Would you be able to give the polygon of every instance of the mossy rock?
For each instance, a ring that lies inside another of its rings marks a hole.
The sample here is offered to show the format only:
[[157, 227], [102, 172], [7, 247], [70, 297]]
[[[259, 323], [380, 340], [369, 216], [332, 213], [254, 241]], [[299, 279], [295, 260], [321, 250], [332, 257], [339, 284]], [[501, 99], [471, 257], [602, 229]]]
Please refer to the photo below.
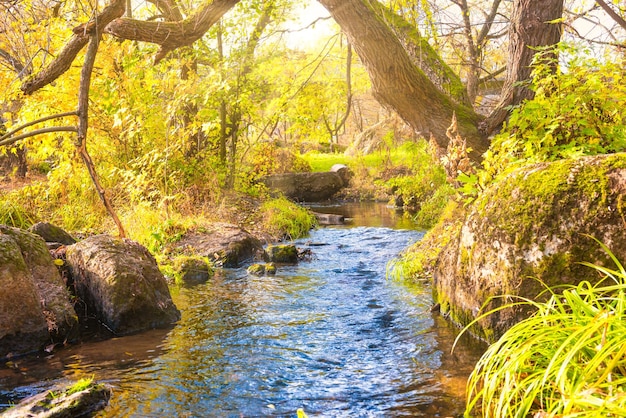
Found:
[[[461, 325], [466, 325], [482, 311], [493, 309], [516, 299], [501, 297], [505, 295], [536, 299], [546, 286], [553, 287], [566, 283], [574, 284], [584, 280], [593, 281], [598, 279], [598, 274], [578, 262], [589, 262], [612, 267], [611, 260], [589, 235], [606, 244], [620, 260], [626, 260], [626, 235], [624, 231], [624, 200], [626, 196], [626, 154], [615, 154], [537, 164], [518, 169], [492, 185], [468, 208], [466, 216], [457, 234], [452, 238], [439, 255], [433, 275], [435, 302], [441, 304], [441, 311]], [[485, 340], [492, 341], [500, 336], [512, 325], [530, 314], [529, 308], [520, 308], [498, 311], [478, 323], [472, 332]]]
[[107, 406], [112, 393], [110, 387], [90, 381], [85, 384], [80, 381], [75, 384], [61, 389], [50, 390], [25, 399], [17, 405], [0, 414], [2, 418], [42, 417], [49, 418], [84, 417], [90, 417]]
[[255, 263], [251, 265], [247, 268], [248, 274], [256, 276], [271, 275], [275, 275], [277, 270], [275, 265], [272, 263], [262, 264], [264, 263]]
[[45, 343], [58, 342], [74, 338], [73, 334], [77, 331], [78, 319], [70, 300], [70, 295], [55, 265], [43, 239], [39, 236], [18, 228], [0, 225], [0, 357], [22, 354], [40, 349]]
[[84, 302], [89, 314], [94, 316], [111, 331], [116, 335], [125, 335], [156, 328], [168, 327], [180, 319], [180, 313], [173, 302], [165, 279], [154, 258], [146, 248], [135, 242], [127, 239], [118, 239], [105, 235], [95, 235], [68, 247], [66, 251], [66, 260], [72, 276], [77, 297]]
[[256, 258], [263, 253], [262, 243], [248, 232], [238, 226], [225, 223], [217, 222], [187, 231], [179, 241], [168, 244], [165, 252], [167, 253], [206, 257], [217, 267], [235, 268], [246, 262]]
[[247, 268], [247, 273], [251, 275], [258, 276], [263, 276], [265, 273], [265, 264], [259, 263], [254, 263]]
[[29, 228], [29, 231], [42, 237], [46, 243], [59, 243], [65, 245], [71, 245], [77, 242], [71, 235], [61, 228], [52, 224], [45, 222], [38, 222]]
[[298, 263], [298, 251], [295, 245], [289, 244], [284, 245], [269, 245], [265, 250], [268, 257], [269, 261], [279, 263]]
[[180, 256], [174, 259], [173, 266], [174, 274], [176, 283], [187, 286], [191, 286], [207, 282], [213, 275], [214, 271], [210, 262], [206, 257], [192, 256]]

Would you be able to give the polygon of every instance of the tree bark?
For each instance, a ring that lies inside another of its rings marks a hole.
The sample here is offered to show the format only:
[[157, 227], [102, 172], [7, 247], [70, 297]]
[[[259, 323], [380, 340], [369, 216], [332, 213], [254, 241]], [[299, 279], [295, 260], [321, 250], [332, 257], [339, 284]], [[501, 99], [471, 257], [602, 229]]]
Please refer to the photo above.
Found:
[[477, 126], [482, 118], [467, 106], [456, 103], [438, 89], [424, 73], [412, 61], [400, 42], [383, 20], [364, 0], [318, 0], [326, 8], [348, 37], [350, 42], [366, 67], [372, 83], [374, 95], [381, 103], [395, 110], [415, 130], [426, 137], [432, 135], [440, 146], [446, 148], [449, 140], [445, 134], [455, 113], [458, 120], [459, 134], [467, 140], [467, 145], [473, 150], [472, 157], [477, 161], [490, 144], [487, 137], [478, 131]]
[[120, 38], [153, 43], [160, 45], [161, 47], [155, 58], [155, 62], [159, 62], [170, 52], [180, 47], [190, 45], [199, 39], [227, 12], [241, 0], [215, 0], [210, 3], [206, 4], [188, 18], [178, 22], [160, 22], [146, 21], [124, 18], [120, 18], [113, 21], [106, 27], [105, 32]]
[[76, 145], [77, 150], [83, 161], [87, 169], [98, 194], [105, 208], [113, 220], [117, 227], [120, 238], [126, 238], [125, 231], [122, 224], [105, 192], [101, 184], [93, 161], [88, 151], [86, 142], [88, 129], [89, 103], [89, 97], [91, 78], [101, 36], [100, 31], [90, 35], [90, 41], [81, 72], [80, 84], [79, 88], [77, 113], [79, 118], [78, 125]]
[[532, 71], [531, 64], [538, 48], [556, 45], [560, 40], [562, 32], [561, 23], [556, 23], [563, 15], [564, 0], [515, 0], [510, 21], [509, 38], [509, 54], [506, 79], [503, 88], [500, 101], [497, 107], [481, 125], [480, 130], [486, 134], [490, 134], [498, 130], [509, 114], [509, 108], [533, 97], [533, 93], [529, 86]]

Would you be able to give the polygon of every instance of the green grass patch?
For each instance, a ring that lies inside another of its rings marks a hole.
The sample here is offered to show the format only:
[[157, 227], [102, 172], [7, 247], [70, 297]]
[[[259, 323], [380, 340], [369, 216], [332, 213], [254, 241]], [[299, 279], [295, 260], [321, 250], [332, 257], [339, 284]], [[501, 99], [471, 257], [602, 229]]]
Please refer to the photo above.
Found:
[[583, 263], [595, 270], [592, 274], [600, 273], [605, 277], [595, 285], [585, 280], [577, 285], [569, 285], [547, 290], [551, 296], [547, 302], [520, 300], [500, 308], [509, 308], [515, 305], [531, 305], [537, 310], [531, 317], [514, 325], [495, 343], [491, 345], [477, 364], [468, 381], [468, 398], [465, 416], [502, 417], [626, 417], [626, 285], [626, 272], [620, 262], [603, 246], [615, 263], [615, 269]]
[[31, 214], [27, 212], [28, 211], [18, 204], [9, 200], [0, 201], [0, 224], [2, 224], [19, 228], [26, 229], [33, 225], [35, 222], [35, 217]]
[[275, 199], [272, 199], [265, 202], [261, 205], [260, 210], [263, 215], [264, 227], [270, 234], [279, 238], [296, 239], [308, 235], [310, 229], [316, 226], [317, 222], [315, 217], [312, 212], [294, 203], [283, 197]]

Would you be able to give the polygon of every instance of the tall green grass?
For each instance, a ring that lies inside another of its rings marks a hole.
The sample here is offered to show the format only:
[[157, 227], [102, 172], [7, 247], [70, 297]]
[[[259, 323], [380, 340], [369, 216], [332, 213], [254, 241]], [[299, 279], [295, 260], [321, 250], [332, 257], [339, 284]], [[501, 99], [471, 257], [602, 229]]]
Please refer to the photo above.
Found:
[[295, 239], [306, 236], [312, 228], [318, 224], [315, 215], [309, 210], [294, 203], [283, 197], [278, 198], [265, 201], [261, 206], [260, 211], [263, 215], [264, 229], [269, 233], [279, 239], [287, 238], [288, 239]]
[[0, 224], [2, 224], [19, 228], [26, 229], [33, 225], [35, 222], [35, 216], [30, 213], [20, 205], [9, 200], [0, 201]]
[[600, 266], [584, 263], [604, 277], [595, 285], [586, 280], [576, 285], [568, 285], [549, 291], [550, 299], [544, 303], [521, 299], [517, 304], [530, 304], [537, 310], [531, 317], [516, 324], [489, 348], [477, 364], [468, 381], [465, 417], [477, 416], [498, 418], [509, 417], [626, 417], [626, 270], [605, 246], [600, 244], [611, 257], [616, 267], [612, 269]]

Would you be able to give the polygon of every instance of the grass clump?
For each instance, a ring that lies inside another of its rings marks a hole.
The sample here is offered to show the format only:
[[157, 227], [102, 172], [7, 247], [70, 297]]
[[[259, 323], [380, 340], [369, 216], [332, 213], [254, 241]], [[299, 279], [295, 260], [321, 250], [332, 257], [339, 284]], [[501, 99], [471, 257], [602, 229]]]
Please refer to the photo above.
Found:
[[89, 388], [94, 382], [93, 378], [82, 378], [76, 382], [71, 386], [67, 388], [66, 393], [68, 395], [72, 395], [70, 394], [81, 392]]
[[26, 229], [33, 225], [35, 222], [35, 217], [29, 213], [21, 206], [9, 200], [0, 201], [0, 224], [2, 224], [19, 228]]
[[502, 417], [611, 417], [626, 416], [626, 289], [626, 271], [606, 247], [602, 246], [615, 262], [616, 269], [587, 264], [605, 277], [596, 284], [584, 281], [576, 285], [567, 285], [554, 290], [547, 302], [524, 300], [498, 308], [502, 309], [516, 305], [531, 305], [537, 310], [533, 315], [510, 328], [497, 342], [491, 345], [477, 364], [468, 381], [468, 398], [465, 416]]
[[283, 197], [279, 198], [268, 200], [261, 205], [260, 210], [264, 224], [264, 229], [270, 234], [279, 238], [296, 239], [307, 235], [310, 229], [317, 225], [317, 220], [312, 212], [294, 203]]

